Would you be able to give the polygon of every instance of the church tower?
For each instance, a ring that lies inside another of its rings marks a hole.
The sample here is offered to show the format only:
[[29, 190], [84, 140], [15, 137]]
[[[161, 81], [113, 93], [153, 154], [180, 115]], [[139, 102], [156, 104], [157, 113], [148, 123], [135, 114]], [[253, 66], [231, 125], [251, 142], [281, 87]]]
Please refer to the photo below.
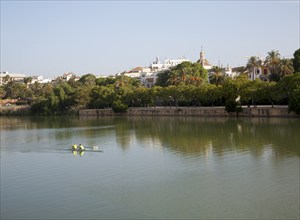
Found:
[[205, 55], [203, 49], [203, 47], [201, 47], [200, 58], [197, 62], [205, 68], [203, 69], [207, 69], [208, 70], [212, 68], [213, 67], [209, 62], [206, 58], [205, 60]]
[[199, 62], [203, 67], [204, 63], [204, 58], [205, 60], [204, 56], [203, 47], [201, 47], [200, 58]]

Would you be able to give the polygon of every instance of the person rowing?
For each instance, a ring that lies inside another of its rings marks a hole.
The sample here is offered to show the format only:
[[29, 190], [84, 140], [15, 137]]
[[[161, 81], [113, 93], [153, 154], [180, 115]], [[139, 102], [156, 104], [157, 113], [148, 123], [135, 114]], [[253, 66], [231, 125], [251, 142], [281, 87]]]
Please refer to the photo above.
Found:
[[78, 148], [76, 144], [72, 145], [72, 150], [76, 151], [77, 149], [78, 151]]
[[72, 147], [72, 150], [75, 151], [84, 151], [85, 149], [83, 145], [81, 144], [78, 145], [78, 147], [75, 143]]
[[83, 145], [81, 144], [80, 143], [78, 147], [80, 151], [84, 151], [85, 149]]

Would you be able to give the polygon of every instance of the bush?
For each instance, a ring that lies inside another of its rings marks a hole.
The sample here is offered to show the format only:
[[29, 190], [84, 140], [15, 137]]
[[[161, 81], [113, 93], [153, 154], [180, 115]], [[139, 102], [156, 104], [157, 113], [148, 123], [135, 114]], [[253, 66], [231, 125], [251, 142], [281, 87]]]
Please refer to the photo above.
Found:
[[225, 110], [228, 112], [236, 112], [237, 110], [237, 103], [236, 101], [232, 99], [228, 99], [225, 103]]
[[112, 110], [116, 113], [122, 113], [127, 111], [128, 107], [129, 106], [121, 102], [121, 100], [117, 100], [113, 102], [112, 106]]
[[296, 89], [292, 92], [292, 93], [290, 97], [289, 104], [289, 112], [293, 111], [294, 112], [298, 115], [300, 115], [300, 87]]

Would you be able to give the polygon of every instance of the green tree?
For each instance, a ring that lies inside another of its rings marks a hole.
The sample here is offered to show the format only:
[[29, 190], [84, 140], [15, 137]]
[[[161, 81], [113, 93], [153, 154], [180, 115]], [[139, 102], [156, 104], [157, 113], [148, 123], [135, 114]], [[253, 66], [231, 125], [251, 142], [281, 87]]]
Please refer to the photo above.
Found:
[[75, 87], [73, 96], [74, 100], [74, 105], [71, 107], [74, 107], [76, 109], [82, 109], [87, 107], [90, 102], [91, 99], [90, 94], [92, 89], [91, 88], [86, 86], [80, 85]]
[[33, 77], [25, 77], [23, 80], [23, 81], [28, 88], [28, 84], [31, 84], [33, 79], [31, 78]]
[[293, 61], [293, 67], [295, 72], [300, 72], [300, 48], [296, 50], [293, 55], [294, 56]]
[[268, 54], [265, 61], [265, 64], [268, 68], [270, 72], [269, 79], [271, 81], [279, 81], [280, 77], [280, 71], [279, 67], [280, 61], [280, 52], [279, 54], [278, 50], [273, 50], [269, 52], [268, 53]]
[[79, 83], [78, 82], [77, 80], [76, 82], [76, 77], [74, 74], [68, 81], [67, 83], [71, 86], [75, 88]]
[[169, 85], [169, 78], [171, 78], [171, 71], [169, 70], [164, 71], [159, 73], [157, 73], [157, 76], [156, 85], [161, 87], [165, 87]]
[[30, 89], [31, 89], [34, 95], [34, 97], [37, 97], [43, 95], [42, 92], [42, 84], [36, 81], [35, 83], [34, 81], [34, 83], [30, 85]]
[[73, 106], [74, 102], [74, 98], [73, 93], [74, 95], [74, 89], [66, 82], [64, 82], [54, 87], [53, 91], [53, 95], [57, 97], [59, 101], [57, 105], [56, 104], [57, 109], [53, 109], [54, 111], [59, 112], [63, 112], [68, 111], [71, 106]]
[[33, 114], [44, 115], [55, 115], [60, 114], [59, 107], [59, 98], [52, 92], [49, 96], [45, 97], [39, 97], [34, 100], [32, 105], [31, 106], [31, 111]]
[[164, 89], [166, 93], [165, 95], [169, 96], [169, 97], [170, 107], [172, 102], [173, 103], [174, 103], [177, 108], [178, 106], [178, 102], [181, 96], [181, 92], [178, 88], [178, 87], [174, 85], [170, 85], [172, 86], [169, 86], [165, 88]]
[[111, 107], [114, 100], [116, 96], [113, 85], [109, 85], [107, 86], [97, 86], [92, 89], [90, 97], [90, 101], [88, 105], [88, 107], [93, 108], [104, 108]]
[[157, 86], [153, 86], [152, 88], [151, 86], [149, 93], [152, 100], [152, 102], [154, 105], [155, 107], [157, 104], [161, 105], [162, 98], [161, 96], [163, 88], [164, 87]]
[[231, 99], [235, 100], [239, 95], [241, 99], [243, 101], [248, 101], [249, 97], [246, 92], [245, 91], [247, 88], [249, 81], [250, 81], [247, 75], [243, 74], [238, 76], [234, 79], [230, 78], [229, 77], [225, 79], [222, 89], [223, 96], [225, 99], [226, 100]]
[[291, 92], [291, 93], [289, 101], [289, 111], [293, 111], [297, 114], [300, 115], [300, 84], [298, 84]]
[[11, 81], [5, 85], [4, 88], [6, 94], [6, 98], [19, 99], [27, 99], [32, 98], [33, 94], [33, 92], [24, 84], [12, 81]]
[[54, 87], [51, 83], [47, 83], [43, 85], [41, 89], [41, 92], [42, 96], [50, 96], [53, 91], [53, 87]]
[[117, 113], [122, 113], [127, 111], [128, 108], [129, 107], [120, 100], [118, 99], [116, 100], [114, 100], [112, 106], [112, 110]]
[[277, 74], [278, 68], [278, 66], [280, 62], [280, 54], [278, 50], [273, 50], [269, 52], [268, 53], [268, 54], [266, 58], [265, 63], [270, 70], [272, 72], [270, 73]]
[[86, 86], [90, 86], [92, 87], [96, 85], [96, 79], [95, 75], [91, 74], [87, 74], [83, 75], [79, 80], [79, 84], [80, 83]]
[[4, 98], [6, 94], [6, 92], [4, 88], [4, 86], [0, 86], [0, 99]]
[[207, 103], [208, 103], [212, 106], [214, 106], [218, 99], [219, 100], [222, 96], [222, 86], [220, 86], [213, 84], [208, 84], [206, 85], [207, 89], [206, 91]]
[[214, 66], [212, 69], [212, 73], [209, 78], [210, 83], [217, 85], [222, 85], [224, 83], [225, 77], [224, 69], [221, 68], [217, 66]]
[[115, 84], [116, 80], [116, 78], [111, 76], [107, 77], [101, 77], [96, 79], [96, 83], [98, 86], [102, 86], [111, 85]]
[[140, 106], [145, 107], [149, 105], [152, 105], [153, 99], [151, 99], [151, 95], [149, 91], [150, 89], [141, 86], [141, 87], [136, 88], [132, 94], [133, 94], [132, 99], [132, 106], [138, 107]]
[[[217, 86], [213, 84], [204, 84], [202, 85], [197, 87], [193, 90], [194, 94], [193, 95], [194, 98], [197, 102], [199, 106], [213, 105], [214, 101], [216, 100], [217, 94], [215, 88], [216, 90]], [[219, 94], [220, 96], [222, 95], [220, 94]]]
[[193, 63], [185, 61], [170, 69], [158, 74], [158, 77], [156, 85], [161, 86], [178, 85], [182, 83], [188, 84], [199, 85], [203, 83], [203, 82], [207, 82], [208, 77], [207, 72], [199, 63]]
[[9, 82], [10, 80], [11, 82], [11, 77], [8, 75], [7, 75], [3, 77], [3, 83], [5, 84]]
[[290, 60], [292, 59], [288, 59], [284, 58], [285, 59], [281, 59], [279, 65], [280, 72], [280, 76], [282, 77], [286, 75], [293, 74], [294, 70], [292, 61]]
[[270, 103], [272, 106], [273, 108], [276, 97], [276, 82], [271, 82], [261, 81], [260, 84], [260, 86], [257, 91], [259, 95], [261, 101], [266, 100], [268, 105]]
[[233, 99], [228, 99], [227, 101], [226, 99], [225, 106], [225, 110], [228, 112], [236, 112], [238, 108], [238, 103]]
[[288, 104], [289, 102], [289, 100], [293, 92], [297, 87], [298, 89], [298, 85], [300, 85], [300, 73], [296, 73], [296, 74], [284, 76], [276, 85], [276, 101], [280, 104]]
[[181, 100], [180, 101], [181, 105], [189, 106], [192, 102], [194, 99], [194, 91], [196, 87], [195, 85], [191, 84], [180, 84], [178, 88], [180, 92], [181, 96]]

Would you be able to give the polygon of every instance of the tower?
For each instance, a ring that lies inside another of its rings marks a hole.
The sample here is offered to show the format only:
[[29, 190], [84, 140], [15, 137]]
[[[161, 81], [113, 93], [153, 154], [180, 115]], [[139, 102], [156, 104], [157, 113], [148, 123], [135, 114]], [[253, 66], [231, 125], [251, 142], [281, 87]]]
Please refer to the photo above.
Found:
[[205, 60], [204, 56], [203, 47], [201, 46], [200, 58], [199, 62], [202, 66], [204, 63], [204, 58]]
[[197, 62], [205, 68], [203, 69], [207, 69], [208, 70], [212, 68], [212, 66], [206, 58], [205, 60], [205, 56], [202, 45], [201, 47], [200, 58]]

